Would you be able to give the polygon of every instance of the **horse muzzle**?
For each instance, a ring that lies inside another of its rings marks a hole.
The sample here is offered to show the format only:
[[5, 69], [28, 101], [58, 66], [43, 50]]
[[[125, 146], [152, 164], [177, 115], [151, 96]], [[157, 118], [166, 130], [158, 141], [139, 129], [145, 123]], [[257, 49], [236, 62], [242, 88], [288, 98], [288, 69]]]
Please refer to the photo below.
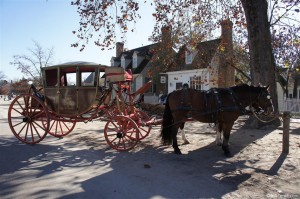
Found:
[[265, 108], [263, 114], [266, 115], [272, 115], [270, 114], [274, 113], [274, 107], [272, 106], [268, 106], [270, 107]]

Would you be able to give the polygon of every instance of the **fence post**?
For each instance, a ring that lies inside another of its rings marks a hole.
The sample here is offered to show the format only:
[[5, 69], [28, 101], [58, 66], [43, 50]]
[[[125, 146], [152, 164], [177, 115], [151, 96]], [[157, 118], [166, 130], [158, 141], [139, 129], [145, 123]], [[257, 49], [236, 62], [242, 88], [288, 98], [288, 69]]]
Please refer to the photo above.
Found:
[[290, 113], [289, 111], [285, 111], [284, 113], [283, 111], [283, 134], [282, 149], [282, 153], [284, 153], [288, 154], [289, 152], [289, 138], [290, 122]]

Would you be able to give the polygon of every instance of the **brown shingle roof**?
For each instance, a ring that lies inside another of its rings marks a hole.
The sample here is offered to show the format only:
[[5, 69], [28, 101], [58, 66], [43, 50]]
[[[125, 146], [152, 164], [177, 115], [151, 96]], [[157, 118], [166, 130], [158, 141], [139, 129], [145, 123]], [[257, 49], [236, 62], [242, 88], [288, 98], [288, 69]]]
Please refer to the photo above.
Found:
[[197, 69], [201, 68], [205, 68], [209, 65], [219, 46], [221, 42], [221, 39], [216, 39], [212, 40], [198, 43], [196, 47], [197, 51], [198, 51], [191, 64], [186, 64], [185, 61], [185, 57], [186, 45], [183, 45], [179, 50], [176, 56], [175, 61], [169, 69], [170, 70], [174, 71], [185, 70]]

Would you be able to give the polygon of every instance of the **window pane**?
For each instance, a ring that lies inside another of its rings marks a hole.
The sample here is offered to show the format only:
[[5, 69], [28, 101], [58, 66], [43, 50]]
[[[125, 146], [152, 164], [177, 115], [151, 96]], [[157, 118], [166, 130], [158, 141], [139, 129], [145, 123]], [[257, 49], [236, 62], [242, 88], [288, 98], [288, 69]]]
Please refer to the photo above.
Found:
[[45, 70], [46, 82], [46, 87], [58, 86], [57, 85], [57, 69], [51, 69], [49, 70]]
[[68, 86], [76, 86], [76, 73], [67, 73], [66, 76], [67, 83], [66, 81], [67, 85]]
[[194, 77], [190, 77], [190, 87], [195, 89], [200, 90], [202, 89], [201, 78], [201, 76], [192, 76]]
[[81, 86], [94, 86], [94, 82], [95, 72], [82, 72], [81, 75]]

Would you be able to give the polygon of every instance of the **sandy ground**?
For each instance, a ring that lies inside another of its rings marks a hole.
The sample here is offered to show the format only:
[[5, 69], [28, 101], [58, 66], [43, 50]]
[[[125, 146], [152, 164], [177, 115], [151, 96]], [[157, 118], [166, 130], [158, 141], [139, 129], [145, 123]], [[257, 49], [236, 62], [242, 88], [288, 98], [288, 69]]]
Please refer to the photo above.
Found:
[[103, 134], [103, 128], [106, 122], [94, 121], [86, 124], [82, 123], [77, 124], [73, 132], [64, 138], [60, 139], [48, 135], [39, 145], [31, 146], [21, 143], [13, 136], [7, 123], [7, 111], [9, 102], [0, 101], [0, 198], [111, 198], [126, 198], [130, 199], [157, 198], [284, 198], [300, 198], [300, 123], [293, 119], [290, 125], [290, 154], [282, 154], [282, 126], [274, 130], [267, 130], [247, 129], [243, 127], [243, 117], [236, 122], [230, 138], [230, 145], [233, 157], [229, 158], [224, 157], [221, 147], [215, 145], [215, 131], [207, 125], [196, 122], [190, 122], [186, 124], [185, 129], [191, 144], [179, 146], [183, 155], [174, 155], [171, 146], [162, 146], [158, 137], [160, 126], [154, 126], [149, 136], [143, 140], [132, 150], [128, 152], [119, 152], [110, 148], [105, 141]]

